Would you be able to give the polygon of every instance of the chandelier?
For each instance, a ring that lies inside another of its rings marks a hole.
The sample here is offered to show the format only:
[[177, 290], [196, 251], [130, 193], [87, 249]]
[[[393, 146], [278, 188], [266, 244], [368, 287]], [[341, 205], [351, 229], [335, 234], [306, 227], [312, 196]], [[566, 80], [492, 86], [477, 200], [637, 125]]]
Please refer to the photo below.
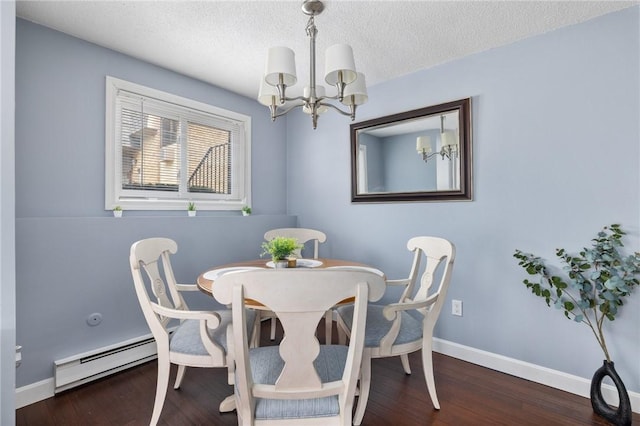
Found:
[[453, 160], [458, 152], [459, 146], [458, 136], [454, 130], [445, 130], [445, 116], [443, 115], [439, 118], [441, 119], [440, 130], [440, 143], [441, 147], [440, 151], [434, 152], [432, 148], [431, 137], [427, 135], [418, 136], [416, 140], [416, 147], [418, 154], [422, 155], [422, 159], [426, 162], [435, 155], [440, 155], [443, 161], [446, 157], [451, 161]]
[[[364, 74], [356, 71], [352, 48], [348, 45], [342, 44], [333, 45], [326, 50], [325, 65], [325, 82], [337, 88], [337, 96], [327, 96], [324, 85], [316, 85], [316, 41], [317, 29], [315, 25], [314, 18], [324, 10], [324, 4], [319, 0], [306, 0], [302, 5], [302, 10], [309, 18], [306, 28], [306, 32], [310, 40], [310, 74], [309, 85], [304, 87], [302, 96], [290, 98], [286, 96], [286, 89], [294, 85], [297, 81], [294, 54], [293, 50], [287, 47], [273, 47], [269, 49], [264, 75], [261, 81], [258, 97], [260, 103], [269, 107], [272, 121], [298, 107], [302, 107], [303, 112], [311, 115], [313, 128], [316, 129], [319, 115], [327, 111], [331, 108], [343, 115], [350, 116], [354, 121], [357, 106], [365, 103], [368, 99]], [[338, 101], [349, 108], [347, 112], [332, 103], [333, 99]]]

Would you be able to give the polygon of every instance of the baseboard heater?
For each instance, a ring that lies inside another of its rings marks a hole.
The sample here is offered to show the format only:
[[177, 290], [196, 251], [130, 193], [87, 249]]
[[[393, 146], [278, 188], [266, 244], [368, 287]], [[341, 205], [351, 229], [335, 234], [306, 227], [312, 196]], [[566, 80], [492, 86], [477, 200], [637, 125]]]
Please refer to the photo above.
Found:
[[63, 359], [54, 361], [54, 377], [55, 387], [54, 392], [58, 393], [69, 389], [138, 365], [157, 358], [157, 350], [155, 341], [150, 334], [92, 351]]

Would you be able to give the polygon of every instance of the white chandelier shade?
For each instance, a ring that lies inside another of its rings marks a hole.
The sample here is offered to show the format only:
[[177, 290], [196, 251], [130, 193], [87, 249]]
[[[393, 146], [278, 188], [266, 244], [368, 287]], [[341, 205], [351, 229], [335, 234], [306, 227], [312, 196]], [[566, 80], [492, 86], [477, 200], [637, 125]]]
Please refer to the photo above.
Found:
[[270, 106], [278, 102], [279, 96], [278, 92], [276, 87], [268, 84], [265, 79], [261, 79], [258, 98], [259, 103], [266, 106]]
[[445, 147], [446, 146], [453, 146], [458, 145], [458, 137], [455, 131], [453, 130], [445, 130], [445, 131], [441, 133], [441, 146]]
[[416, 148], [418, 153], [430, 154], [432, 152], [431, 139], [429, 136], [418, 136], [417, 139]]
[[295, 54], [293, 50], [287, 47], [273, 47], [269, 49], [265, 71], [265, 80], [269, 85], [276, 86], [281, 83], [279, 79], [283, 78], [282, 82], [287, 86], [293, 86], [297, 81], [295, 62]]
[[[324, 86], [316, 86], [316, 97], [319, 98], [325, 97], [326, 92]], [[317, 108], [317, 114], [322, 114], [328, 111], [328, 107], [320, 104]], [[303, 93], [304, 98], [311, 98], [311, 91], [309, 86], [305, 86]], [[313, 111], [310, 105], [303, 105], [302, 109], [304, 113], [312, 115]]]
[[357, 75], [356, 72], [355, 63], [351, 46], [344, 44], [337, 44], [327, 48], [325, 58], [325, 81], [330, 85], [335, 85], [340, 83], [349, 84], [356, 80]]
[[358, 72], [356, 80], [352, 83], [346, 86], [344, 92], [342, 103], [347, 106], [354, 105], [361, 105], [367, 102], [368, 98], [365, 75], [362, 73]]

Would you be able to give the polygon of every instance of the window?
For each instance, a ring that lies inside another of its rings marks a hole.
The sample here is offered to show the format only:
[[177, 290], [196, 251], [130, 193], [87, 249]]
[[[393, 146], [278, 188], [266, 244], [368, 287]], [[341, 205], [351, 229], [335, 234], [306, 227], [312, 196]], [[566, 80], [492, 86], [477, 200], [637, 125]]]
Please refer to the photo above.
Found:
[[250, 204], [250, 117], [107, 76], [106, 87], [107, 100], [106, 133], [105, 209], [110, 210], [117, 205], [129, 210], [185, 210], [188, 202], [194, 202], [199, 210], [240, 210], [242, 206]]

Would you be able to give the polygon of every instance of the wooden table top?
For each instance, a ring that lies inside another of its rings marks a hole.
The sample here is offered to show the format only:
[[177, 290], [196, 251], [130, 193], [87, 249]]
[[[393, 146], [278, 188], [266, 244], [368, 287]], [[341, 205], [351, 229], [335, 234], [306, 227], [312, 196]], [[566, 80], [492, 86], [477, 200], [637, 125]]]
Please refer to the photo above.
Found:
[[[231, 263], [217, 266], [209, 270], [202, 273], [197, 279], [197, 284], [200, 290], [212, 296], [212, 288], [214, 284], [214, 281], [206, 278], [204, 276], [207, 272], [219, 269], [238, 267], [259, 267], [267, 269], [271, 269], [266, 265], [271, 259], [258, 259], [254, 260]], [[323, 264], [313, 269], [320, 269], [338, 266], [359, 266], [361, 267], [374, 268], [369, 265], [363, 263], [346, 260], [334, 259], [320, 258], [316, 260], [320, 260]], [[247, 299], [244, 304], [257, 308], [263, 306], [252, 300]]]

